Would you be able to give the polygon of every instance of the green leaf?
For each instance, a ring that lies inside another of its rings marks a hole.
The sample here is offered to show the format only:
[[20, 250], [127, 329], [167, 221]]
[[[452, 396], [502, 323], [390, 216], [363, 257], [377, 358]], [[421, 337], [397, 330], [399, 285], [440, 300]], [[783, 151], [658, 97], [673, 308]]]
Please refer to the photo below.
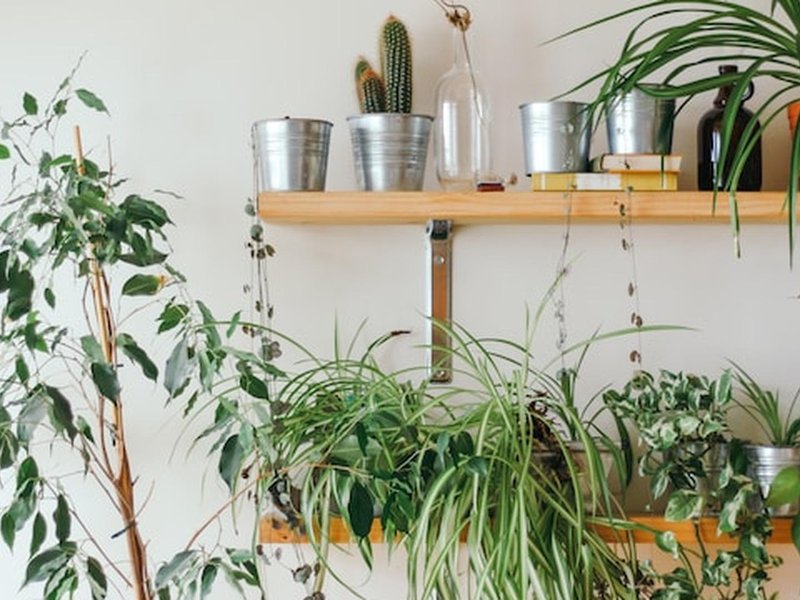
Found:
[[46, 521], [44, 517], [41, 513], [37, 512], [33, 524], [29, 556], [34, 556], [40, 549], [46, 537], [47, 529]]
[[53, 424], [57, 431], [65, 431], [72, 442], [78, 432], [74, 422], [74, 417], [71, 405], [67, 398], [57, 388], [49, 386], [45, 386], [47, 394], [53, 402], [52, 406], [51, 415]]
[[144, 375], [149, 379], [156, 382], [158, 375], [158, 369], [146, 353], [136, 342], [130, 335], [122, 333], [117, 336], [117, 343], [127, 357], [140, 366]]
[[217, 575], [218, 570], [216, 565], [208, 563], [204, 567], [201, 576], [201, 582], [200, 599], [204, 600], [211, 591], [212, 587]]
[[171, 222], [165, 209], [156, 202], [142, 198], [137, 195], [129, 195], [119, 206], [125, 213], [129, 221], [148, 229], [154, 228], [158, 229]]
[[773, 480], [766, 501], [767, 507], [774, 507], [793, 502], [800, 497], [800, 467], [792, 466], [781, 470]]
[[100, 363], [105, 362], [105, 357], [102, 349], [98, 341], [94, 336], [88, 335], [80, 338], [81, 346], [84, 352], [91, 362], [95, 362]]
[[91, 372], [93, 380], [101, 394], [113, 402], [115, 402], [121, 391], [121, 387], [119, 383], [115, 369], [109, 363], [103, 362], [93, 362], [91, 365]]
[[163, 279], [158, 276], [152, 275], [136, 274], [130, 278], [123, 284], [122, 295], [135, 296], [153, 295], [160, 291], [163, 284]]
[[108, 111], [103, 101], [89, 90], [81, 88], [74, 92], [84, 105], [95, 110], [108, 114]]
[[204, 326], [203, 331], [207, 338], [209, 347], [212, 349], [218, 348], [221, 344], [221, 340], [215, 326], [216, 322], [210, 310], [202, 301], [197, 301], [197, 305], [202, 317]]
[[59, 116], [63, 116], [66, 112], [67, 101], [66, 99], [62, 99], [57, 101], [54, 105], [53, 110], [54, 114]]
[[656, 533], [655, 540], [656, 544], [659, 549], [670, 554], [677, 559], [679, 555], [679, 547], [676, 535], [673, 531], [664, 531]]
[[16, 490], [19, 491], [31, 481], [35, 481], [39, 479], [39, 475], [38, 466], [35, 460], [32, 456], [27, 456], [22, 462], [17, 470], [16, 485]]
[[44, 291], [44, 298], [49, 307], [54, 309], [56, 301], [55, 295], [51, 288], [47, 287]]
[[225, 335], [226, 338], [230, 338], [235, 332], [240, 322], [241, 316], [241, 311], [237, 311], [233, 316], [227, 329]]
[[175, 555], [170, 561], [159, 568], [155, 578], [155, 585], [156, 589], [165, 588], [172, 579], [184, 572], [192, 566], [198, 556], [198, 552], [194, 550], [185, 550]]
[[9, 291], [8, 302], [6, 308], [6, 316], [12, 321], [26, 315], [32, 309], [32, 296], [34, 288], [34, 279], [28, 270], [14, 272], [9, 279]]
[[239, 385], [241, 389], [250, 395], [256, 398], [265, 400], [269, 398], [268, 388], [265, 382], [248, 371], [240, 375]]
[[167, 360], [165, 367], [164, 381], [164, 385], [171, 397], [175, 397], [179, 390], [183, 388], [188, 377], [190, 362], [188, 354], [188, 342], [186, 338], [182, 338], [175, 347]]
[[181, 323], [189, 313], [189, 309], [188, 306], [181, 304], [169, 304], [164, 309], [158, 319], [161, 323], [158, 329], [158, 334], [172, 329]]
[[239, 437], [237, 433], [227, 439], [221, 450], [218, 468], [218, 472], [227, 485], [231, 493], [235, 490], [236, 484], [244, 458], [243, 450], [239, 442]]
[[477, 475], [484, 477], [488, 475], [488, 463], [484, 457], [477, 456], [473, 456], [467, 461], [466, 465], [467, 469]]
[[26, 92], [23, 97], [23, 109], [27, 115], [36, 115], [38, 112], [38, 103], [35, 97], [30, 94]]
[[69, 559], [70, 555], [67, 550], [60, 546], [52, 547], [31, 558], [27, 565], [24, 583], [26, 584], [37, 581], [44, 581], [66, 564]]
[[4, 513], [0, 519], [0, 532], [2, 535], [3, 539], [10, 550], [13, 550], [13, 546], [15, 539], [17, 529], [16, 526], [16, 520], [10, 508], [6, 513]]
[[68, 540], [71, 532], [71, 517], [68, 504], [64, 495], [60, 493], [57, 498], [57, 505], [53, 515], [53, 519], [56, 526], [56, 537], [59, 543], [62, 544]]
[[665, 519], [668, 521], [683, 521], [701, 515], [704, 500], [701, 494], [691, 490], [679, 490], [671, 494], [665, 512]]
[[7, 146], [0, 144], [0, 160], [2, 160], [10, 158], [10, 152]]
[[87, 576], [90, 586], [92, 596], [92, 600], [104, 600], [107, 595], [107, 579], [101, 564], [95, 558], [90, 556], [87, 560], [86, 564], [87, 570]]
[[363, 538], [368, 536], [372, 528], [374, 517], [374, 510], [372, 498], [368, 491], [360, 482], [356, 481], [351, 488], [348, 504], [348, 512], [353, 532], [358, 538]]
[[22, 356], [18, 356], [15, 362], [15, 371], [19, 379], [22, 383], [26, 383], [29, 379], [30, 374], [26, 362]]

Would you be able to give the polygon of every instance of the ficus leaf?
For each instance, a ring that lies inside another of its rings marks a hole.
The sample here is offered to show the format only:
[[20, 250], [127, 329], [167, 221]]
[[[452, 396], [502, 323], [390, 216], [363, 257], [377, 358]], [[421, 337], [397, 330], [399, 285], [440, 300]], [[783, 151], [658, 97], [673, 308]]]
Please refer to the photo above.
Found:
[[90, 586], [92, 596], [92, 600], [104, 600], [107, 595], [107, 579], [101, 564], [95, 558], [90, 556], [87, 560], [86, 564], [87, 570], [87, 575]]
[[241, 374], [239, 382], [240, 388], [247, 393], [252, 396], [259, 399], [268, 399], [269, 395], [268, 388], [265, 382], [251, 373], [246, 372]]
[[28, 367], [23, 357], [22, 356], [18, 356], [15, 362], [15, 371], [17, 376], [22, 383], [26, 383], [30, 376]]
[[36, 115], [38, 112], [38, 103], [35, 97], [29, 93], [26, 92], [23, 96], [23, 109], [27, 115]]
[[181, 304], [168, 304], [164, 309], [158, 319], [160, 323], [157, 333], [161, 333], [172, 329], [181, 323], [185, 319], [189, 312], [188, 306]]
[[140, 366], [144, 375], [149, 379], [156, 382], [158, 375], [158, 369], [146, 353], [136, 342], [130, 335], [122, 333], [117, 336], [117, 343], [127, 357]]
[[7, 146], [0, 144], [0, 160], [6, 159], [10, 158], [10, 152]]
[[221, 450], [218, 468], [218, 472], [227, 485], [230, 491], [234, 491], [236, 483], [242, 464], [244, 458], [244, 454], [237, 433], [227, 439]]
[[62, 544], [68, 540], [71, 532], [71, 518], [67, 501], [63, 494], [59, 494], [57, 498], [57, 505], [53, 514], [53, 518], [56, 528], [56, 537], [59, 543]]
[[99, 343], [95, 337], [91, 335], [80, 337], [81, 346], [85, 354], [91, 362], [104, 362], [105, 359], [103, 351]]
[[43, 551], [29, 560], [26, 570], [25, 579], [25, 584], [37, 581], [43, 581], [67, 563], [69, 559], [69, 555], [65, 549], [60, 546], [56, 546]]
[[188, 375], [190, 364], [188, 353], [188, 339], [182, 338], [175, 347], [166, 362], [164, 378], [164, 385], [171, 397], [174, 397], [183, 387]]
[[115, 402], [120, 393], [121, 387], [115, 369], [109, 363], [103, 362], [93, 362], [91, 365], [91, 372], [93, 380], [101, 394], [110, 400]]
[[123, 284], [122, 295], [133, 296], [154, 295], [160, 290], [163, 284], [163, 278], [154, 275], [136, 274], [131, 277]]
[[49, 307], [54, 309], [56, 301], [55, 295], [51, 288], [47, 287], [44, 291], [44, 298]]
[[108, 114], [108, 111], [103, 101], [92, 92], [82, 88], [75, 91], [76, 96], [88, 107], [96, 110], [100, 112], [104, 112]]
[[57, 387], [45, 386], [47, 394], [52, 399], [51, 419], [56, 430], [61, 431], [65, 431], [70, 440], [74, 440], [75, 436], [77, 435], [78, 431], [74, 423], [74, 417], [71, 405], [69, 401], [61, 392]]
[[198, 554], [196, 550], [185, 550], [177, 554], [167, 563], [161, 566], [156, 573], [155, 584], [157, 589], [163, 588], [174, 578], [184, 572], [192, 566]]
[[34, 280], [30, 272], [26, 270], [14, 272], [9, 279], [9, 293], [8, 302], [6, 308], [6, 315], [11, 321], [16, 320], [25, 315], [32, 309], [32, 296], [34, 288]]
[[34, 556], [40, 549], [46, 537], [47, 529], [46, 521], [43, 515], [37, 512], [33, 524], [29, 556]]

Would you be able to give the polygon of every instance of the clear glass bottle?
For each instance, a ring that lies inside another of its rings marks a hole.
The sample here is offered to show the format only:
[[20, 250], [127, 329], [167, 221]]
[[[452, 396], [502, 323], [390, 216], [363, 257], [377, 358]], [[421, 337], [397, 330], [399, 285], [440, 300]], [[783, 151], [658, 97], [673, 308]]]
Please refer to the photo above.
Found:
[[454, 62], [452, 68], [441, 77], [436, 87], [436, 104], [437, 108], [434, 137], [437, 179], [445, 191], [461, 191], [474, 190], [479, 182], [492, 179], [490, 148], [490, 116], [488, 98], [472, 65], [467, 38], [468, 21], [453, 24], [453, 50]]
[[[720, 165], [720, 157], [722, 137], [722, 126], [725, 109], [733, 89], [733, 85], [721, 86], [711, 108], [704, 114], [698, 124], [697, 136], [698, 158], [698, 190], [713, 190], [718, 173], [721, 169], [720, 179], [721, 189], [725, 189], [728, 184], [733, 155], [736, 151], [744, 132], [754, 117], [752, 112], [741, 106], [736, 114], [730, 136], [725, 165]], [[737, 189], [741, 191], [759, 191], [762, 183], [762, 170], [761, 141], [759, 137], [745, 164], [738, 182]], [[720, 65], [719, 74], [736, 73], [739, 69], [734, 65]], [[751, 97], [754, 91], [752, 82], [743, 97], [743, 101]], [[756, 127], [760, 126], [756, 120]]]

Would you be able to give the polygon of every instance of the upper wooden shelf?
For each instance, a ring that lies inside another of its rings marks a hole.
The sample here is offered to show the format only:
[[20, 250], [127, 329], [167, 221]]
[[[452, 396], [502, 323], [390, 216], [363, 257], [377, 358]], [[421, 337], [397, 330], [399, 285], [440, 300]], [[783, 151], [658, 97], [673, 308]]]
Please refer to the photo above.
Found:
[[[662, 531], [672, 530], [680, 543], [687, 545], [697, 544], [693, 521], [670, 522], [659, 516], [649, 515], [629, 515], [629, 519], [644, 528], [632, 531], [633, 538], [636, 543], [649, 544], [655, 542], [655, 534], [647, 530]], [[269, 544], [280, 543], [307, 543], [307, 538], [291, 530], [283, 523], [279, 523], [265, 517], [260, 524], [260, 542]], [[704, 543], [711, 544], [731, 544], [734, 540], [726, 534], [717, 536], [717, 518], [703, 517], [698, 522], [699, 531]], [[773, 532], [769, 544], [792, 544], [792, 518], [772, 518]], [[331, 522], [330, 541], [334, 543], [346, 543], [350, 541], [349, 533], [341, 518], [333, 518]], [[624, 533], [602, 526], [595, 526], [604, 540], [612, 544], [624, 538]], [[376, 519], [369, 537], [372, 543], [382, 543], [383, 535], [380, 525], [380, 520]]]
[[[728, 196], [723, 193], [718, 194], [716, 211], [712, 210], [712, 192], [683, 191], [661, 192], [634, 192], [629, 195], [621, 191], [543, 192], [476, 192], [454, 193], [424, 192], [335, 192], [259, 193], [259, 214], [266, 222], [277, 223], [345, 225], [352, 224], [403, 224], [424, 223], [431, 219], [452, 220], [458, 224], [562, 223], [571, 206], [571, 221], [582, 223], [609, 223], [620, 221], [620, 205], [625, 205], [636, 222], [655, 223], [729, 223]], [[739, 192], [737, 197], [741, 222], [772, 223], [785, 223], [786, 213], [783, 207], [786, 192]]]

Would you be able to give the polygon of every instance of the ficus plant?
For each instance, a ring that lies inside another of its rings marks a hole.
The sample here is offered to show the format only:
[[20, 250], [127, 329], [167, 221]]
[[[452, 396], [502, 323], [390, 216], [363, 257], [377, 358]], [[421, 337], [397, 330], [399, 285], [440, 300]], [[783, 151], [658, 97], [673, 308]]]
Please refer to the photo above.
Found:
[[[135, 380], [159, 383], [163, 394], [158, 404], [183, 402], [184, 415], [193, 415], [204, 405], [210, 423], [201, 436], [213, 440], [209, 459], [231, 492], [230, 506], [256, 486], [257, 475], [243, 482], [243, 460], [254, 448], [253, 426], [240, 417], [245, 407], [265, 402], [269, 380], [279, 372], [262, 353], [241, 352], [229, 343], [238, 326], [238, 315], [224, 325], [216, 321], [207, 305], [189, 295], [186, 278], [169, 263], [168, 230], [173, 224], [164, 206], [150, 197], [130, 191], [113, 166], [104, 167], [82, 153], [79, 135], [72, 149], [64, 149], [63, 116], [77, 108], [107, 113], [106, 105], [94, 92], [74, 86], [74, 70], [45, 104], [30, 92], [23, 95], [21, 116], [0, 124], [0, 168], [9, 175], [0, 215], [0, 471], [11, 497], [0, 513], [2, 540], [15, 552], [29, 553], [22, 585], [41, 586], [42, 597], [51, 600], [76, 596], [100, 600], [114, 593], [137, 600], [177, 597], [205, 597], [216, 580], [225, 577], [236, 588], [261, 585], [255, 549], [201, 548], [194, 542], [226, 507], [217, 507], [184, 548], [171, 559], [150, 556], [147, 540], [156, 530], [146, 528], [144, 488], [135, 486], [137, 471], [129, 440], [134, 435], [126, 419], [132, 405], [152, 401], [136, 392]], [[118, 538], [125, 540], [127, 559], [118, 563], [106, 537], [94, 530], [91, 512], [76, 501], [78, 487], [89, 491], [97, 502], [106, 502], [119, 516]], [[143, 344], [130, 324], [133, 316], [153, 325], [144, 338], [160, 340], [169, 354], [163, 367], [157, 366], [157, 348]], [[57, 469], [71, 455], [80, 468]]]

